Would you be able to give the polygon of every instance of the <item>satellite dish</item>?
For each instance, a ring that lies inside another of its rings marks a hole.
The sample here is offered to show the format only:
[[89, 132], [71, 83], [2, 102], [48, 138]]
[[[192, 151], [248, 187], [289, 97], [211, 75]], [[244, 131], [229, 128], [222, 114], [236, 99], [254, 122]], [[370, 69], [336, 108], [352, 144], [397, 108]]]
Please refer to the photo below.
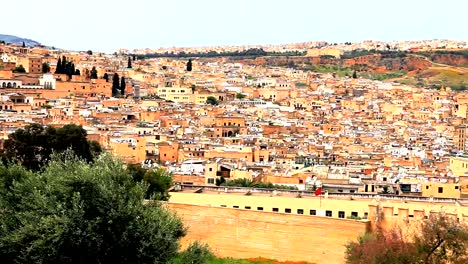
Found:
[[306, 182], [307, 184], [311, 182], [312, 180], [312, 179], [309, 175], [306, 179]]

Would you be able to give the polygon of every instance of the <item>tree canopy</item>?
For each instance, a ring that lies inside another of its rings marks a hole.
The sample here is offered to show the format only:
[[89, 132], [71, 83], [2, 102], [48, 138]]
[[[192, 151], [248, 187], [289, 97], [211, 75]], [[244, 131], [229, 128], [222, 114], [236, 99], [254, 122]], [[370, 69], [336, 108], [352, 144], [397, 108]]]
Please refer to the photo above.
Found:
[[246, 95], [241, 93], [237, 93], [236, 96], [237, 99], [241, 99], [240, 100], [245, 98], [246, 96]]
[[347, 244], [346, 259], [346, 263], [351, 264], [373, 264], [388, 263], [409, 264], [420, 263], [429, 264], [452, 263], [468, 263], [468, 251], [466, 251], [468, 244], [468, 228], [465, 223], [456, 220], [442, 213], [436, 215], [432, 215], [427, 219], [423, 220], [419, 225], [419, 229], [410, 236], [404, 236], [401, 230], [395, 228], [389, 231], [385, 231], [380, 228], [374, 233], [370, 234], [366, 234], [358, 238], [358, 242], [351, 242]]
[[50, 67], [49, 63], [45, 62], [42, 64], [42, 73], [49, 73], [50, 71]]
[[98, 79], [97, 71], [95, 66], [93, 66], [91, 70], [91, 73], [90, 78], [93, 79]]
[[23, 65], [20, 65], [16, 67], [11, 71], [18, 73], [26, 73], [26, 71]]
[[71, 80], [72, 75], [77, 75], [77, 74], [74, 63], [71, 61], [67, 61], [67, 58], [64, 56], [62, 56], [62, 58], [59, 57], [57, 64], [55, 73], [58, 74], [66, 74]]
[[80, 160], [68, 152], [60, 154], [54, 154], [50, 163], [40, 172], [31, 172], [18, 165], [0, 166], [0, 202], [1, 208], [0, 227], [0, 259], [5, 263], [36, 263], [63, 264], [84, 263], [88, 264], [109, 263], [121, 264], [132, 263], [166, 263], [178, 256], [179, 240], [186, 232], [180, 219], [155, 201], [144, 202], [147, 185], [141, 182], [134, 181], [122, 163], [107, 154], [101, 155], [92, 163]]
[[186, 65], [186, 70], [188, 71], [192, 71], [192, 61], [190, 58]]
[[208, 96], [206, 102], [208, 104], [214, 105], [218, 105], [219, 103], [219, 102], [216, 98], [212, 96]]
[[6, 162], [13, 162], [20, 163], [28, 169], [35, 170], [39, 170], [48, 162], [53, 151], [60, 152], [64, 151], [70, 148], [81, 158], [87, 161], [93, 161], [93, 154], [101, 152], [101, 146], [96, 142], [91, 142], [86, 139], [87, 133], [82, 127], [72, 124], [66, 125], [61, 128], [55, 128], [51, 126], [45, 127], [39, 124], [33, 124], [20, 129], [9, 135], [9, 137], [4, 143], [4, 147], [1, 153], [2, 159]]

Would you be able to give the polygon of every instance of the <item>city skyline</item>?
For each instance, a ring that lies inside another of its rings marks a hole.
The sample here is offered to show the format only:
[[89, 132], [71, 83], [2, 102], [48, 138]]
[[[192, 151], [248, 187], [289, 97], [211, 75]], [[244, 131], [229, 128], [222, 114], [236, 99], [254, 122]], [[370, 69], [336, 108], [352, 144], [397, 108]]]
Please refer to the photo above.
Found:
[[[23, 6], [28, 6], [27, 10], [21, 10], [24, 15], [19, 18], [16, 14], [19, 7], [12, 2], [3, 3], [6, 10], [13, 10], [3, 15], [6, 21], [14, 21], [14, 26], [7, 29], [2, 29], [0, 33], [14, 35], [39, 41], [43, 44], [71, 50], [90, 50], [112, 52], [120, 48], [134, 49], [143, 48], [221, 46], [230, 45], [255, 45], [280, 44], [313, 41], [342, 42], [357, 42], [370, 39], [384, 41], [440, 39], [468, 40], [468, 32], [462, 28], [468, 24], [468, 18], [462, 14], [468, 5], [462, 1], [449, 0], [442, 6], [435, 5], [435, 1], [415, 1], [407, 2], [400, 0], [394, 1], [390, 4], [383, 3], [378, 5], [368, 0], [355, 1], [351, 3], [344, 1], [311, 2], [295, 0], [286, 2], [280, 1], [227, 1], [221, 5], [217, 1], [207, 0], [194, 2], [181, 0], [166, 2], [155, 2], [140, 0], [133, 1], [129, 4], [125, 1], [101, 2], [81, 1], [79, 5], [65, 11], [59, 7], [60, 1], [48, 0], [39, 2], [26, 0]], [[32, 26], [45, 17], [36, 15], [48, 13], [49, 25], [40, 27]]]

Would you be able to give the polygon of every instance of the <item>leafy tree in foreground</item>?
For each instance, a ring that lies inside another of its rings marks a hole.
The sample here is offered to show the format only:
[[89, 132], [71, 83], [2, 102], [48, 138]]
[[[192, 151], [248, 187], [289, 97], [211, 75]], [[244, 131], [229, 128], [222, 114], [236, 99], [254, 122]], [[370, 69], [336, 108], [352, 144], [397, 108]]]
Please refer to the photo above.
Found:
[[172, 264], [203, 264], [207, 263], [208, 260], [212, 260], [215, 258], [208, 245], [202, 244], [197, 241], [195, 241], [188, 246], [187, 249], [179, 253], [178, 257], [177, 257], [169, 263]]
[[444, 214], [441, 214], [436, 216], [432, 216], [428, 219], [421, 222], [419, 230], [410, 237], [405, 239], [400, 230], [395, 229], [388, 231], [379, 230], [374, 234], [367, 234], [359, 238], [357, 242], [351, 242], [347, 244], [346, 257], [346, 263], [351, 264], [378, 264], [382, 263], [409, 264], [419, 263], [430, 264], [438, 264], [451, 263], [455, 264], [468, 263], [468, 252], [466, 249], [468, 245], [468, 228], [465, 223], [460, 223]]
[[143, 203], [146, 190], [145, 184], [135, 182], [125, 169], [122, 163], [107, 155], [101, 155], [91, 164], [73, 157], [69, 152], [55, 156], [43, 172], [34, 173], [16, 165], [6, 167], [0, 164], [0, 205], [2, 217], [0, 217], [0, 258], [3, 263], [36, 263], [63, 264], [84, 263], [88, 264], [109, 263], [121, 264], [134, 263], [166, 263], [175, 257], [179, 248], [178, 239], [185, 235], [185, 229], [180, 219], [156, 202]]
[[138, 165], [134, 165], [132, 164], [127, 166], [127, 170], [135, 182], [144, 182], [149, 185], [145, 196], [147, 199], [168, 200], [169, 196], [168, 190], [173, 184], [172, 178], [172, 174], [163, 168], [159, 168], [155, 170], [151, 169], [146, 169]]
[[4, 148], [0, 154], [4, 160], [21, 164], [28, 169], [34, 170], [38, 170], [48, 162], [53, 151], [59, 152], [64, 151], [70, 148], [81, 158], [87, 161], [93, 161], [93, 153], [101, 153], [101, 147], [97, 142], [93, 143], [88, 141], [86, 137], [87, 133], [82, 127], [72, 124], [66, 125], [61, 128], [48, 127], [46, 128], [39, 124], [32, 124], [23, 129], [19, 129], [10, 135], [4, 144]]

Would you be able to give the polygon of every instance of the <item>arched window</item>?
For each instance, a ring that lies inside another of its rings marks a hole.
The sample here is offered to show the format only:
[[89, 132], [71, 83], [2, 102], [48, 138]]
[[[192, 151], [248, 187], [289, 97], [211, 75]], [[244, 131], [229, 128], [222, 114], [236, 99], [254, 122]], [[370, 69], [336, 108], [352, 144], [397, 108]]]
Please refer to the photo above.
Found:
[[12, 88], [12, 86], [11, 82], [8, 82], [7, 87], [8, 88]]
[[5, 88], [6, 88], [6, 84], [7, 83], [3, 82], [2, 87]]
[[15, 83], [13, 83], [13, 88], [16, 88], [17, 84]]

